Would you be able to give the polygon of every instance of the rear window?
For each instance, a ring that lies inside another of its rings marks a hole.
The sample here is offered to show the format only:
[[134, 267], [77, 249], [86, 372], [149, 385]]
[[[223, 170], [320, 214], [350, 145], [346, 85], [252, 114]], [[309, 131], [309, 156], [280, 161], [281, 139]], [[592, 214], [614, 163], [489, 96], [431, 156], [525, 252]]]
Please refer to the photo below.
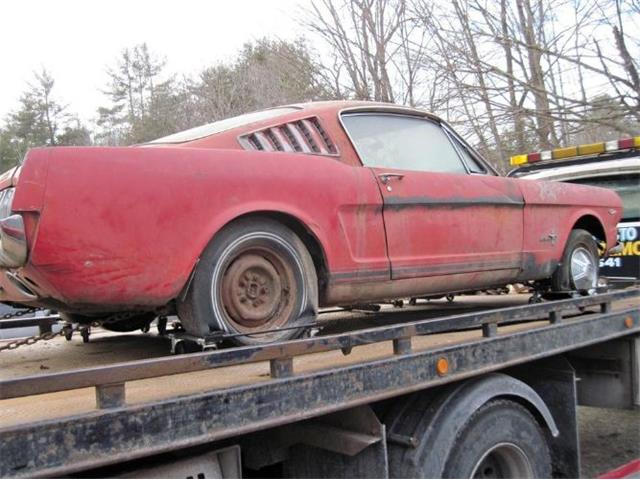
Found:
[[299, 110], [297, 107], [281, 107], [249, 113], [221, 120], [183, 131], [148, 142], [150, 144], [182, 143], [198, 139], [239, 127], [253, 123], [273, 118], [281, 115]]
[[573, 183], [600, 187], [614, 190], [621, 197], [623, 204], [623, 218], [627, 220], [640, 218], [640, 174], [629, 174], [627, 175], [617, 175], [569, 180], [568, 183]]

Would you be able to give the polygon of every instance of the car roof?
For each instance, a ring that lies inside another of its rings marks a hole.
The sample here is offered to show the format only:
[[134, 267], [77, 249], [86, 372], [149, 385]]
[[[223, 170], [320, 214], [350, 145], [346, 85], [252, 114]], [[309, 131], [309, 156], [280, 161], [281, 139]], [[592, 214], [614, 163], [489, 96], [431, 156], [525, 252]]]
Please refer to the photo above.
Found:
[[431, 112], [411, 107], [403, 106], [391, 103], [371, 101], [351, 100], [331, 100], [329, 101], [317, 101], [287, 105], [284, 107], [292, 107], [302, 109], [310, 113], [324, 111], [346, 112], [351, 111], [356, 112], [360, 111], [365, 112], [385, 112], [402, 113], [426, 117], [439, 121], [442, 119]]
[[333, 100], [329, 101], [317, 101], [276, 106], [262, 109], [247, 113], [247, 115], [276, 110], [290, 109], [291, 111], [266, 118], [224, 128], [220, 130], [198, 134], [190, 139], [174, 139], [174, 137], [194, 131], [213, 126], [217, 123], [232, 119], [237, 117], [222, 119], [216, 122], [199, 126], [146, 142], [140, 146], [152, 146], [170, 144], [186, 144], [223, 133], [245, 129], [259, 128], [276, 123], [281, 119], [285, 121], [302, 116], [339, 115], [343, 113], [368, 113], [372, 112], [389, 113], [396, 113], [417, 116], [430, 119], [437, 122], [446, 123], [441, 119], [432, 113], [410, 107], [402, 106], [390, 103], [367, 101]]

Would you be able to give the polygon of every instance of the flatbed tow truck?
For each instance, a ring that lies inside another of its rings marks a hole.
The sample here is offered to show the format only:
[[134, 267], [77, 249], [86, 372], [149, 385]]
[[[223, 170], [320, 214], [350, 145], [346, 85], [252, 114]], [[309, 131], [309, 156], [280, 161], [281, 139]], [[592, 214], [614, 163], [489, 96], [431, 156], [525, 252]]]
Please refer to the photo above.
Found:
[[[629, 288], [619, 291], [530, 304], [528, 295], [460, 296], [453, 302], [423, 302], [403, 308], [386, 307], [374, 314], [356, 310], [322, 312], [315, 336], [270, 345], [214, 349], [169, 356], [169, 337], [150, 334], [121, 335], [95, 330], [86, 344], [74, 338], [69, 343], [60, 335], [49, 341], [0, 352], [0, 477], [71, 476], [225, 478], [245, 476], [324, 477], [534, 477], [580, 477], [580, 458], [576, 413], [577, 404], [621, 408], [640, 408], [640, 289]], [[55, 318], [22, 320], [48, 330]], [[13, 328], [18, 320], [3, 320]]]

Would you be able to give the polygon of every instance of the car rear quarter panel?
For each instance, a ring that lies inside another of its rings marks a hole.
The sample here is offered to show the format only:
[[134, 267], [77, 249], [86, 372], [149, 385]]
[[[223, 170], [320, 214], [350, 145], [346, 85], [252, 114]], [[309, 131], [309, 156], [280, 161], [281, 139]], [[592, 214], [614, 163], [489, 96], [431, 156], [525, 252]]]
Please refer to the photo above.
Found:
[[45, 190], [48, 173], [50, 155], [53, 150], [44, 148], [30, 149], [24, 160], [23, 164], [18, 168], [10, 170], [12, 173], [9, 183], [0, 185], [2, 189], [13, 184], [20, 186], [16, 191], [12, 206], [14, 210], [24, 212], [40, 212], [43, 206]]
[[49, 286], [53, 297], [65, 303], [76, 305], [132, 306], [161, 305], [176, 297], [184, 286], [200, 254], [214, 235], [235, 218], [248, 213], [269, 211], [285, 213], [300, 220], [322, 246], [330, 272], [388, 268], [381, 212], [381, 196], [369, 169], [345, 165], [334, 158], [295, 154], [183, 148], [139, 148], [63, 148], [52, 150], [43, 208], [27, 273], [36, 283]]
[[519, 181], [525, 202], [524, 219], [524, 245], [525, 261], [524, 276], [530, 275], [533, 270], [540, 278], [550, 275], [561, 257], [569, 235], [572, 229], [581, 218], [588, 216], [596, 218], [604, 228], [606, 245], [611, 248], [616, 243], [616, 225], [621, 217], [622, 205], [620, 198], [612, 191], [605, 189], [565, 183], [523, 179]]

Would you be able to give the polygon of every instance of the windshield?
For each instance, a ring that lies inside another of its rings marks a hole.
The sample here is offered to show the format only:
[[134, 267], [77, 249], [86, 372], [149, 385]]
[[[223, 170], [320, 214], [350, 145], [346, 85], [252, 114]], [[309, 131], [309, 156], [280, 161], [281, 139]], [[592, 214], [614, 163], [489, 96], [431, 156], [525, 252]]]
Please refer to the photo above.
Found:
[[606, 188], [614, 190], [621, 197], [623, 204], [623, 219], [633, 219], [640, 218], [640, 174], [630, 174], [626, 175], [617, 175], [602, 177], [586, 178], [571, 180], [568, 182]]
[[148, 142], [149, 144], [162, 143], [180, 143], [194, 140], [218, 133], [238, 127], [265, 120], [298, 110], [296, 107], [281, 107], [249, 113], [225, 119], [183, 131]]

